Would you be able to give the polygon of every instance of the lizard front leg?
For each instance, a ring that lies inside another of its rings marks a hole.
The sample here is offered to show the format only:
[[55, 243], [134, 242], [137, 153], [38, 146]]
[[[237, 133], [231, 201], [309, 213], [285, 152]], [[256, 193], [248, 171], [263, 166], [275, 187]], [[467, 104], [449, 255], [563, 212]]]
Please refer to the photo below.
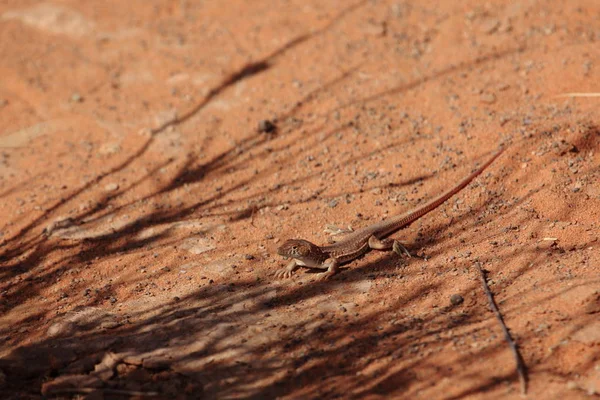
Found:
[[379, 239], [373, 235], [369, 239], [368, 244], [371, 249], [380, 250], [393, 250], [396, 254], [400, 255], [405, 254], [410, 258], [411, 256], [410, 252], [398, 241], [394, 239], [386, 238], [388, 239]]
[[319, 280], [323, 280], [327, 279], [336, 274], [339, 270], [338, 265], [339, 267], [339, 263], [338, 260], [332, 257], [333, 258], [329, 258], [322, 263], [322, 268], [327, 268], [327, 271], [320, 273], [316, 274], [316, 279]]
[[287, 278], [291, 278], [293, 272], [299, 268], [299, 264], [297, 263], [295, 259], [294, 259], [290, 261], [286, 267], [282, 268], [275, 272], [275, 278], [280, 279]]

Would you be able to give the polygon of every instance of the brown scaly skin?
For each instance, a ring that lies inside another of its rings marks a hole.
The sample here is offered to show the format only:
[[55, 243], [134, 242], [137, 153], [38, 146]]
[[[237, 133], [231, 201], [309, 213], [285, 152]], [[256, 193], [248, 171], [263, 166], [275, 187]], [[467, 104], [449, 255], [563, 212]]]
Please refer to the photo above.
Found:
[[341, 241], [335, 244], [326, 246], [319, 246], [303, 239], [291, 239], [286, 241], [277, 250], [278, 254], [293, 259], [288, 265], [275, 273], [276, 278], [290, 278], [295, 270], [302, 266], [310, 268], [325, 269], [326, 271], [317, 275], [317, 279], [326, 279], [338, 272], [339, 265], [356, 259], [373, 249], [382, 250], [392, 250], [398, 254], [405, 254], [410, 255], [401, 243], [395, 240], [386, 237], [407, 227], [415, 221], [438, 207], [469, 184], [472, 180], [480, 174], [497, 158], [503, 153], [505, 148], [501, 148], [481, 166], [450, 189], [422, 206], [410, 212], [393, 216], [387, 219], [359, 230], [348, 235]]

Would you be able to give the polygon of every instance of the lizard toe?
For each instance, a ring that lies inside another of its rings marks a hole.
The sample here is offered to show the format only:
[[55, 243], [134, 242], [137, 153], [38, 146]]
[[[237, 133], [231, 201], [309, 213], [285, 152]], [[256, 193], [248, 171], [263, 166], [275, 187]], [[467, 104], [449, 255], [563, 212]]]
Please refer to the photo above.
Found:
[[286, 269], [281, 269], [277, 271], [276, 271], [274, 275], [276, 279], [288, 279], [292, 277], [292, 272]]
[[395, 253], [400, 256], [406, 255], [408, 258], [412, 258], [412, 256], [410, 252], [399, 242], [395, 240], [393, 243], [392, 248], [394, 252]]
[[329, 279], [330, 277], [334, 275], [335, 274], [329, 271], [325, 271], [327, 272], [324, 272], [316, 274], [316, 280], [321, 281]]

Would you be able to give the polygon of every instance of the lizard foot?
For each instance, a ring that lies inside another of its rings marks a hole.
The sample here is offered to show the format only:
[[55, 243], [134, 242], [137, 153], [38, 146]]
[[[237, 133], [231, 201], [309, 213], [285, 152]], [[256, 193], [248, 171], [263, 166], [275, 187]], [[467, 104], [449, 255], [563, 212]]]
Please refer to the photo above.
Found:
[[395, 240], [394, 241], [392, 247], [393, 251], [397, 254], [401, 256], [404, 255], [408, 256], [408, 258], [412, 258], [412, 256], [408, 250], [399, 242]]
[[297, 268], [298, 270], [298, 265], [296, 261], [292, 260], [287, 266], [276, 271], [274, 275], [276, 279], [288, 279], [292, 277], [293, 273]]
[[288, 279], [292, 277], [293, 273], [293, 272], [286, 268], [282, 268], [278, 270], [277, 270], [274, 275], [276, 279]]

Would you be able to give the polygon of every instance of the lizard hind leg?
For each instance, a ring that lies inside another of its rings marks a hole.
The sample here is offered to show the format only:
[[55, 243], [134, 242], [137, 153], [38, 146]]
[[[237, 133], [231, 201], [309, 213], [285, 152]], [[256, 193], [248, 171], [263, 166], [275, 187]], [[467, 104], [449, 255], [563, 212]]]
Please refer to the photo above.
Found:
[[412, 257], [409, 251], [398, 241], [394, 239], [386, 238], [388, 239], [379, 239], [373, 235], [369, 239], [368, 244], [371, 249], [380, 250], [393, 250], [397, 254], [401, 256], [406, 254], [410, 258]]

